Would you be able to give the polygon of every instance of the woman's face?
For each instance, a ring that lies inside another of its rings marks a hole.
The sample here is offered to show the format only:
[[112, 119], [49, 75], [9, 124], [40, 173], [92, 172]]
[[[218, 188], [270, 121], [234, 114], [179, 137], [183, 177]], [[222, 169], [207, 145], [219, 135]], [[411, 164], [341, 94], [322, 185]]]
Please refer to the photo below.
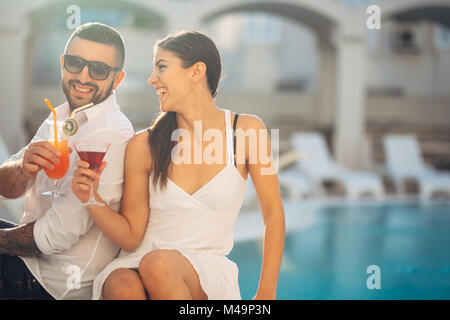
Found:
[[160, 48], [158, 48], [154, 58], [154, 69], [147, 81], [148, 84], [154, 86], [156, 91], [159, 96], [160, 106], [161, 111], [165, 112], [172, 111], [179, 111], [183, 109], [182, 104], [187, 102], [187, 96], [192, 92], [191, 87], [192, 83], [190, 75], [191, 73], [189, 68], [183, 68], [181, 59], [179, 58], [171, 52]]

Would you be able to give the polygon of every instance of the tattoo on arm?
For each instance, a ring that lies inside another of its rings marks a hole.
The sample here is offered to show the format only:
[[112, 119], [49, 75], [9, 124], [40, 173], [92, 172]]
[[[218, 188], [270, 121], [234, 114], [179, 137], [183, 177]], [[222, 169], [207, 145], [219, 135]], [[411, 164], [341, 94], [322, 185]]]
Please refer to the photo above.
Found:
[[21, 196], [25, 192], [28, 179], [27, 179], [23, 170], [20, 161], [12, 162], [3, 165], [0, 169], [0, 181], [7, 182], [0, 185], [0, 194], [8, 198], [17, 198]]
[[33, 232], [34, 222], [26, 224], [17, 227], [6, 229], [0, 229], [0, 254], [6, 254], [16, 256], [28, 256], [35, 255], [41, 253], [35, 242]]

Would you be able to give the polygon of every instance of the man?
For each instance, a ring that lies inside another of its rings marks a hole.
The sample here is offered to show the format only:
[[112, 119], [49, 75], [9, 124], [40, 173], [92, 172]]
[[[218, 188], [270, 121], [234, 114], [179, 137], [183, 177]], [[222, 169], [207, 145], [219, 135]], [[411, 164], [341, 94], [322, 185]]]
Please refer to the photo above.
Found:
[[[52, 186], [52, 180], [46, 176], [43, 168], [51, 168], [58, 157], [58, 151], [47, 140], [51, 139], [48, 123], [44, 122], [28, 146], [8, 160], [0, 168], [0, 195], [9, 198], [16, 198], [25, 194], [25, 211], [18, 227], [0, 220], [0, 298], [33, 299], [90, 299], [92, 295], [92, 284], [95, 277], [117, 254], [119, 249], [112, 241], [105, 237], [94, 223], [87, 210], [74, 195], [71, 190], [72, 171], [76, 169], [77, 153], [71, 151], [69, 171], [61, 181], [60, 191], [65, 195], [59, 198], [52, 198], [41, 194]], [[119, 33], [111, 27], [98, 23], [91, 23], [80, 26], [71, 36], [61, 57], [62, 88], [68, 101], [55, 109], [59, 120], [67, 118], [74, 109], [92, 102], [94, 106], [76, 114], [75, 118], [78, 124], [78, 130], [75, 135], [68, 137], [69, 145], [76, 141], [93, 140], [109, 142], [111, 146], [105, 157], [107, 164], [100, 182], [99, 192], [109, 205], [119, 210], [122, 195], [124, 154], [127, 142], [134, 133], [133, 127], [116, 102], [115, 91], [124, 77], [124, 43]]]

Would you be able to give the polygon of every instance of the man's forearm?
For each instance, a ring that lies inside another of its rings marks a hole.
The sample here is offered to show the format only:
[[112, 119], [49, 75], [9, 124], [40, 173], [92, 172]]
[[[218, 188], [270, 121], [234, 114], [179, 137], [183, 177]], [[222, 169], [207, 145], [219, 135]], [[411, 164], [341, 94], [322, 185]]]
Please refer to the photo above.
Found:
[[28, 178], [24, 172], [20, 161], [16, 161], [7, 163], [0, 167], [0, 194], [5, 197], [12, 199], [17, 198], [23, 195], [26, 189]]
[[5, 229], [0, 229], [0, 254], [4, 254], [16, 256], [29, 256], [41, 253], [35, 242], [33, 232], [34, 222], [26, 224], [17, 227]]

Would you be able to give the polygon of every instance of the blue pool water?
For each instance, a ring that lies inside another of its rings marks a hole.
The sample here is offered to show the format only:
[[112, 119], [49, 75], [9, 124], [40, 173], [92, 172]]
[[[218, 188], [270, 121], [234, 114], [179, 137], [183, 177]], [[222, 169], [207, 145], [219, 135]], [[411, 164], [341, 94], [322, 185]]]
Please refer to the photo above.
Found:
[[[450, 299], [450, 205], [446, 204], [423, 205], [417, 204], [366, 205], [330, 206], [319, 209], [314, 214], [314, 222], [305, 229], [286, 233], [284, 254], [279, 278], [277, 294], [277, 299]], [[262, 239], [236, 243], [229, 257], [238, 265], [241, 294], [243, 299], [251, 299], [255, 294], [259, 280], [262, 255]], [[367, 273], [367, 268], [373, 264], [379, 267], [379, 278], [380, 289], [368, 289], [367, 280], [378, 275], [372, 272]], [[302, 219], [301, 209], [297, 218]]]

